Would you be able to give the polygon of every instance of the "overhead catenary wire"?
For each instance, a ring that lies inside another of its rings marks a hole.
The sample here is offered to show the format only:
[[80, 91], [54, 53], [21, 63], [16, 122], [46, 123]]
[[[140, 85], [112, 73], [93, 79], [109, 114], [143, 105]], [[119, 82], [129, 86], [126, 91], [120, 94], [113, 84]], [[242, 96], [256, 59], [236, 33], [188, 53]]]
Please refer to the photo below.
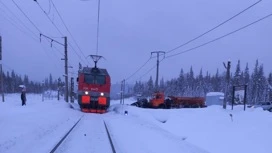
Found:
[[23, 25], [24, 29], [25, 28], [31, 33], [38, 39], [38, 37], [29, 27], [25, 25], [23, 21], [18, 17], [16, 17], [18, 16], [14, 14], [8, 6], [7, 8], [7, 5], [1, 1], [0, 2], [14, 17]]
[[232, 20], [237, 17], [243, 13], [247, 11], [251, 8], [253, 7], [262, 1], [263, 0], [260, 0], [256, 2], [244, 9], [233, 16], [222, 22], [216, 26], [203, 33], [196, 37], [176, 47], [166, 52], [167, 53], [169, 53], [178, 49], [198, 39], [213, 31], [218, 28], [222, 26], [228, 22]]
[[[40, 32], [38, 33], [43, 33], [41, 31], [34, 23], [26, 14], [14, 0], [11, 1], [15, 4], [15, 5], [20, 11], [28, 20], [36, 29], [38, 31]], [[47, 53], [44, 48], [43, 47], [43, 52], [44, 50], [46, 54]], [[50, 43], [48, 39], [47, 41]], [[56, 67], [57, 67], [55, 63], [54, 63]], [[57, 50], [55, 47], [54, 48]]]
[[[13, 2], [14, 4], [20, 11], [28, 20], [36, 29], [38, 31], [41, 33], [41, 31], [27, 15], [14, 0]], [[29, 36], [29, 35], [22, 30], [20, 29], [22, 28], [17, 27], [15, 22], [15, 24], [14, 24], [11, 22], [9, 22], [17, 28], [24, 33]], [[45, 52], [47, 56], [49, 56], [47, 52], [46, 53], [45, 48], [42, 48], [44, 52]], [[58, 67], [59, 65], [60, 64], [52, 63], [56, 66], [54, 67]], [[34, 38], [34, 37], [30, 37], [32, 38], [36, 41], [37, 41], [39, 40]], [[48, 39], [47, 41], [50, 43]], [[13, 15], [15, 14], [13, 13], [12, 13]], [[43, 44], [42, 47], [44, 47]]]
[[[10, 20], [4, 16], [3, 16], [6, 20], [16, 28], [27, 36], [28, 36], [33, 39], [33, 40], [38, 42], [39, 40], [33, 36], [31, 35], [30, 35], [23, 30], [17, 25], [15, 24], [17, 23], [14, 23]], [[45, 50], [44, 46], [42, 44], [42, 49], [46, 54], [50, 59], [49, 55]], [[55, 67], [57, 67], [57, 66], [54, 62]]]
[[141, 80], [142, 78], [148, 74], [154, 69], [156, 68], [156, 65], [155, 65], [149, 69], [147, 70], [149, 71], [147, 71], [136, 80]]
[[[147, 70], [149, 71], [147, 71], [136, 80], [141, 80], [142, 78], [148, 74], [155, 68], [156, 68], [157, 65], [155, 65], [149, 69]], [[161, 62], [165, 59], [163, 57], [159, 62]]]
[[[59, 49], [55, 46], [54, 45], [50, 48], [53, 50], [53, 48], [62, 56], [64, 56], [64, 53]], [[48, 39], [47, 41], [50, 43], [51, 43]]]
[[28, 20], [35, 28], [39, 33], [43, 33], [41, 31], [30, 19], [19, 6], [14, 0], [11, 1], [14, 3], [14, 4], [20, 11]]
[[42, 11], [46, 16], [48, 19], [56, 29], [61, 35], [61, 36], [65, 36], [64, 35], [56, 25], [48, 15], [46, 12], [41, 6], [37, 0], [34, 0]]
[[[10, 13], [21, 23], [24, 27], [25, 28], [35, 36], [35, 38], [33, 37], [32, 36], [30, 37], [34, 39], [32, 40], [38, 41], [39, 39], [37, 35], [38, 34], [34, 34], [36, 33], [34, 32], [24, 24], [24, 22], [18, 17], [1, 1], [0, 2], [7, 10], [9, 10]], [[22, 9], [21, 10], [19, 6], [16, 2], [15, 4], [17, 7], [21, 12], [29, 21], [29, 22], [33, 24], [34, 28], [35, 26], [36, 28], [39, 32], [40, 34], [41, 32], [39, 29], [30, 19], [24, 12]], [[13, 23], [10, 24], [12, 24], [19, 29], [19, 30], [27, 35], [29, 34], [27, 34]], [[53, 46], [56, 50], [60, 52], [61, 55], [65, 55], [62, 53], [57, 49]], [[48, 39], [47, 41], [49, 42]]]
[[[50, 57], [48, 56], [52, 54], [47, 54], [49, 53], [45, 51], [45, 48], [42, 44], [42, 48], [43, 50], [50, 59]], [[53, 55], [57, 58], [54, 58], [56, 62], [60, 62], [60, 61], [56, 59], [58, 58], [54, 51], [53, 50]], [[60, 64], [56, 64], [54, 61], [53, 65], [54, 63], [55, 67], [57, 67], [61, 69], [62, 67], [61, 68]], [[52, 50], [54, 49], [52, 48], [51, 48]], [[55, 47], [55, 49], [56, 49], [56, 48]]]
[[98, 54], [99, 40], [99, 30], [100, 16], [100, 0], [98, 0], [98, 11], [97, 24], [97, 37], [96, 50], [96, 56]]
[[226, 37], [238, 32], [251, 26], [255, 24], [272, 16], [272, 13], [269, 14], [255, 21], [250, 23], [235, 30], [223, 35], [212, 40], [206, 42], [202, 44], [197, 46], [183, 51], [175, 54], [170, 55], [165, 57], [166, 59], [172, 57], [182, 54], [187, 52], [192, 51], [199, 48], [207, 45], [214, 42]]
[[[263, 0], [258, 0], [258, 1], [252, 4], [241, 11], [232, 16], [226, 20], [222, 22], [216, 26], [203, 33], [196, 37], [176, 47], [166, 52], [167, 53], [173, 52], [174, 51], [194, 41], [204, 36], [213, 31], [222, 26], [228, 22], [232, 20], [237, 17], [243, 13], [247, 11], [251, 8], [260, 3]], [[137, 70], [132, 75], [125, 80], [127, 80], [133, 76], [141, 69], [147, 64], [147, 62]], [[155, 68], [155, 65], [154, 67], [150, 69], [150, 70], [145, 73], [144, 74], [141, 78], [145, 75], [149, 73], [151, 70]], [[173, 56], [171, 55], [167, 57]]]
[[[5, 20], [6, 20], [12, 25], [20, 31], [26, 35], [30, 37], [34, 40], [36, 41], [39, 39], [31, 35], [28, 34], [30, 33], [28, 33], [21, 28], [23, 27], [21, 27], [18, 25], [17, 25], [15, 21], [7, 15], [7, 17], [5, 16], [3, 16]], [[0, 7], [0, 11], [4, 11], [1, 9]], [[1, 15], [3, 15], [2, 12]]]
[[[189, 52], [194, 50], [205, 46], [209, 44], [224, 38], [238, 32], [251, 26], [255, 24], [272, 16], [272, 13], [269, 14], [257, 20], [255, 20], [255, 21], [248, 24], [237, 29], [228, 33], [214, 39], [206, 42], [202, 44], [191, 48], [178, 53], [166, 56], [165, 58], [160, 61], [160, 62], [165, 59], [169, 59], [168, 58], [176, 56], [184, 53]], [[151, 72], [156, 66], [157, 65], [155, 65], [140, 77], [139, 80], [144, 76]]]
[[[37, 0], [34, 0], [37, 4], [41, 10], [46, 16], [48, 19], [57, 30], [61, 35], [61, 36], [65, 36], [64, 35], [57, 26], [52, 20], [46, 12], [41, 6]], [[68, 40], [68, 43], [71, 48], [76, 54], [81, 61], [84, 61], [74, 48]]]
[[53, 6], [61, 20], [64, 26], [70, 35], [72, 39], [81, 53], [83, 56], [83, 58], [84, 56], [86, 60], [86, 56], [85, 55], [79, 46], [77, 42], [72, 34], [68, 28], [62, 17], [54, 3], [53, 0], [49, 0], [49, 2], [51, 2]]
[[131, 78], [145, 66], [152, 58], [151, 56], [146, 62], [142, 65], [133, 73], [125, 79], [126, 81], [130, 79]]
[[[68, 43], [71, 48], [81, 61], [84, 61], [75, 49], [68, 40]], [[85, 58], [86, 60], [86, 57]], [[85, 62], [86, 64], [86, 61]]]
[[48, 0], [49, 5], [49, 9], [47, 13], [48, 15], [51, 11], [51, 0]]
[[[13, 3], [24, 16], [35, 28], [40, 34], [41, 32], [41, 31], [35, 24], [27, 15], [14, 0], [12, 0]], [[36, 39], [36, 37], [31, 36], [26, 33], [14, 24], [11, 22], [10, 23], [12, 24], [17, 28], [23, 33], [30, 37], [35, 41], [39, 41], [39, 39]], [[7, 6], [8, 11], [9, 9], [11, 13], [12, 14], [16, 17], [15, 18], [21, 22], [22, 22], [23, 25], [26, 25], [10, 10]], [[48, 57], [49, 57], [48, 53], [46, 52], [44, 46], [42, 46], [42, 50], [45, 52]], [[32, 31], [35, 36], [37, 35]], [[56, 66], [55, 62], [54, 65]], [[29, 29], [28, 27], [27, 29]]]

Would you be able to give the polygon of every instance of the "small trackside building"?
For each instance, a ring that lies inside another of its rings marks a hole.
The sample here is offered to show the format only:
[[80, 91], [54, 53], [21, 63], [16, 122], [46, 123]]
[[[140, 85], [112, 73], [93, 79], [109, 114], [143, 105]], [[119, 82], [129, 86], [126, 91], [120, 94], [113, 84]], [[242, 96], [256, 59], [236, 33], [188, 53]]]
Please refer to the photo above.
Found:
[[224, 93], [220, 92], [210, 92], [206, 94], [206, 99], [205, 103], [206, 101], [206, 106], [217, 105], [223, 105], [224, 95]]

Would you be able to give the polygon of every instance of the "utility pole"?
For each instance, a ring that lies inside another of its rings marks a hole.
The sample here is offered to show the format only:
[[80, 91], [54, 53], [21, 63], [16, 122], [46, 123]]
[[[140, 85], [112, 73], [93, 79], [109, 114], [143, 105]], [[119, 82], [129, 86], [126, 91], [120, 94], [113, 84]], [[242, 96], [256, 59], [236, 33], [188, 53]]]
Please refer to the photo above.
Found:
[[124, 96], [125, 84], [125, 80], [122, 80], [121, 82], [121, 86], [120, 99], [120, 104], [124, 104]]
[[71, 77], [71, 87], [70, 96], [70, 100], [73, 104], [74, 102], [74, 79], [75, 78]]
[[124, 106], [124, 102], [125, 90], [125, 78], [123, 81], [123, 94], [122, 103]]
[[45, 83], [46, 82], [42, 81], [42, 101], [44, 101], [44, 89]]
[[227, 84], [225, 88], [225, 91], [223, 105], [223, 109], [226, 109], [227, 101], [227, 97], [229, 88], [230, 78], [230, 73], [231, 63], [232, 62], [228, 61], [227, 66], [223, 61], [223, 64], [227, 71], [226, 74], [226, 80]]
[[59, 102], [60, 96], [60, 92], [61, 84], [61, 80], [62, 79], [58, 78], [58, 93], [57, 98]]
[[67, 37], [64, 37], [64, 44], [65, 52], [64, 50], [65, 56], [64, 54], [65, 58], [64, 56], [65, 66], [65, 101], [68, 102], [69, 101], [68, 96], [68, 62], [67, 47]]
[[166, 55], [165, 54], [165, 52], [163, 51], [154, 51], [152, 52], [151, 53], [151, 57], [153, 53], [154, 54], [157, 54], [157, 66], [156, 77], [155, 86], [155, 90], [158, 91], [158, 84], [159, 70], [159, 61], [160, 63], [159, 58], [160, 54]]
[[52, 46], [52, 42], [55, 42], [60, 45], [64, 46], [64, 59], [60, 59], [63, 60], [64, 60], [65, 64], [65, 75], [64, 73], [65, 81], [65, 101], [67, 102], [69, 101], [68, 97], [69, 99], [68, 94], [68, 56], [67, 45], [68, 47], [67, 42], [67, 38], [66, 36], [62, 38], [64, 38], [64, 44], [57, 41], [43, 34], [40, 34], [40, 42], [41, 40], [41, 36], [42, 36], [50, 40], [51, 40], [51, 48]]
[[6, 101], [4, 99], [4, 93], [3, 89], [4, 91], [3, 84], [3, 79], [2, 64], [2, 36], [0, 36], [0, 71], [1, 75], [0, 73], [1, 85], [2, 98], [2, 102]]

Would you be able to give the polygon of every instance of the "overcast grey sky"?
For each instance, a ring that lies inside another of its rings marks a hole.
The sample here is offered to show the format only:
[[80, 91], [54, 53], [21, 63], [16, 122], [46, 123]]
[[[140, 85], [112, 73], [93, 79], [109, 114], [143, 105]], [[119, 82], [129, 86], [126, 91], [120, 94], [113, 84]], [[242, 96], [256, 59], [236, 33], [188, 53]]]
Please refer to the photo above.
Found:
[[[112, 78], [112, 83], [119, 82], [132, 74], [149, 59], [152, 51], [168, 51], [199, 35], [215, 26], [259, 0], [192, 0], [188, 1], [176, 0], [101, 0], [99, 48], [98, 54], [106, 57], [99, 62], [99, 66], [107, 68]], [[160, 78], [170, 79], [178, 76], [182, 67], [186, 73], [192, 65], [196, 74], [201, 69], [215, 73], [218, 67], [221, 72], [225, 71], [222, 62], [232, 60], [232, 72], [234, 69], [239, 58], [243, 69], [247, 61], [252, 72], [256, 59], [263, 63], [266, 74], [272, 71], [271, 67], [272, 35], [272, 16], [246, 29], [201, 48], [163, 60], [160, 65]], [[0, 0], [0, 33], [3, 38], [3, 71], [14, 71], [22, 75], [27, 74], [32, 80], [41, 81], [51, 73], [54, 78], [61, 77], [64, 72], [63, 47], [53, 42], [53, 48], [43, 37], [41, 44], [39, 40], [39, 31], [28, 21], [11, 0]], [[84, 1], [76, 0], [52, 0], [80, 48], [80, 50], [74, 42], [62, 23], [52, 5], [49, 5], [49, 0], [37, 0], [41, 6], [64, 35], [68, 36], [68, 40], [76, 52], [69, 46], [68, 53], [69, 65], [74, 67], [68, 71], [75, 73], [69, 76], [76, 76], [79, 61], [84, 65], [93, 66], [93, 62], [87, 56], [91, 54], [95, 54], [96, 48], [97, 0]], [[167, 54], [166, 56], [184, 51], [232, 31], [252, 22], [271, 13], [272, 0], [264, 0], [263, 1], [223, 26], [194, 42]], [[18, 5], [43, 34], [53, 37], [60, 42], [63, 42], [62, 36], [56, 29], [39, 7], [33, 0], [14, 0]], [[154, 57], [136, 74], [127, 81], [132, 82], [137, 80], [157, 63]], [[146, 81], [151, 75], [155, 81], [155, 68], [141, 79]], [[12, 15], [5, 7], [6, 5], [16, 16]], [[28, 29], [24, 27], [17, 18], [21, 20]]]

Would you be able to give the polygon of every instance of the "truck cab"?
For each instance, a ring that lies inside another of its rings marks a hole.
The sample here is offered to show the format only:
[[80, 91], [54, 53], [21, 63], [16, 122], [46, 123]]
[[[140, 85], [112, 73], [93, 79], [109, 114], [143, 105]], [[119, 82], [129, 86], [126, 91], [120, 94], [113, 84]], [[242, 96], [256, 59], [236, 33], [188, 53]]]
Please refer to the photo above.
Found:
[[153, 108], [157, 108], [164, 104], [165, 98], [164, 93], [162, 92], [155, 92], [154, 94], [153, 92], [152, 98], [150, 100], [150, 106]]

